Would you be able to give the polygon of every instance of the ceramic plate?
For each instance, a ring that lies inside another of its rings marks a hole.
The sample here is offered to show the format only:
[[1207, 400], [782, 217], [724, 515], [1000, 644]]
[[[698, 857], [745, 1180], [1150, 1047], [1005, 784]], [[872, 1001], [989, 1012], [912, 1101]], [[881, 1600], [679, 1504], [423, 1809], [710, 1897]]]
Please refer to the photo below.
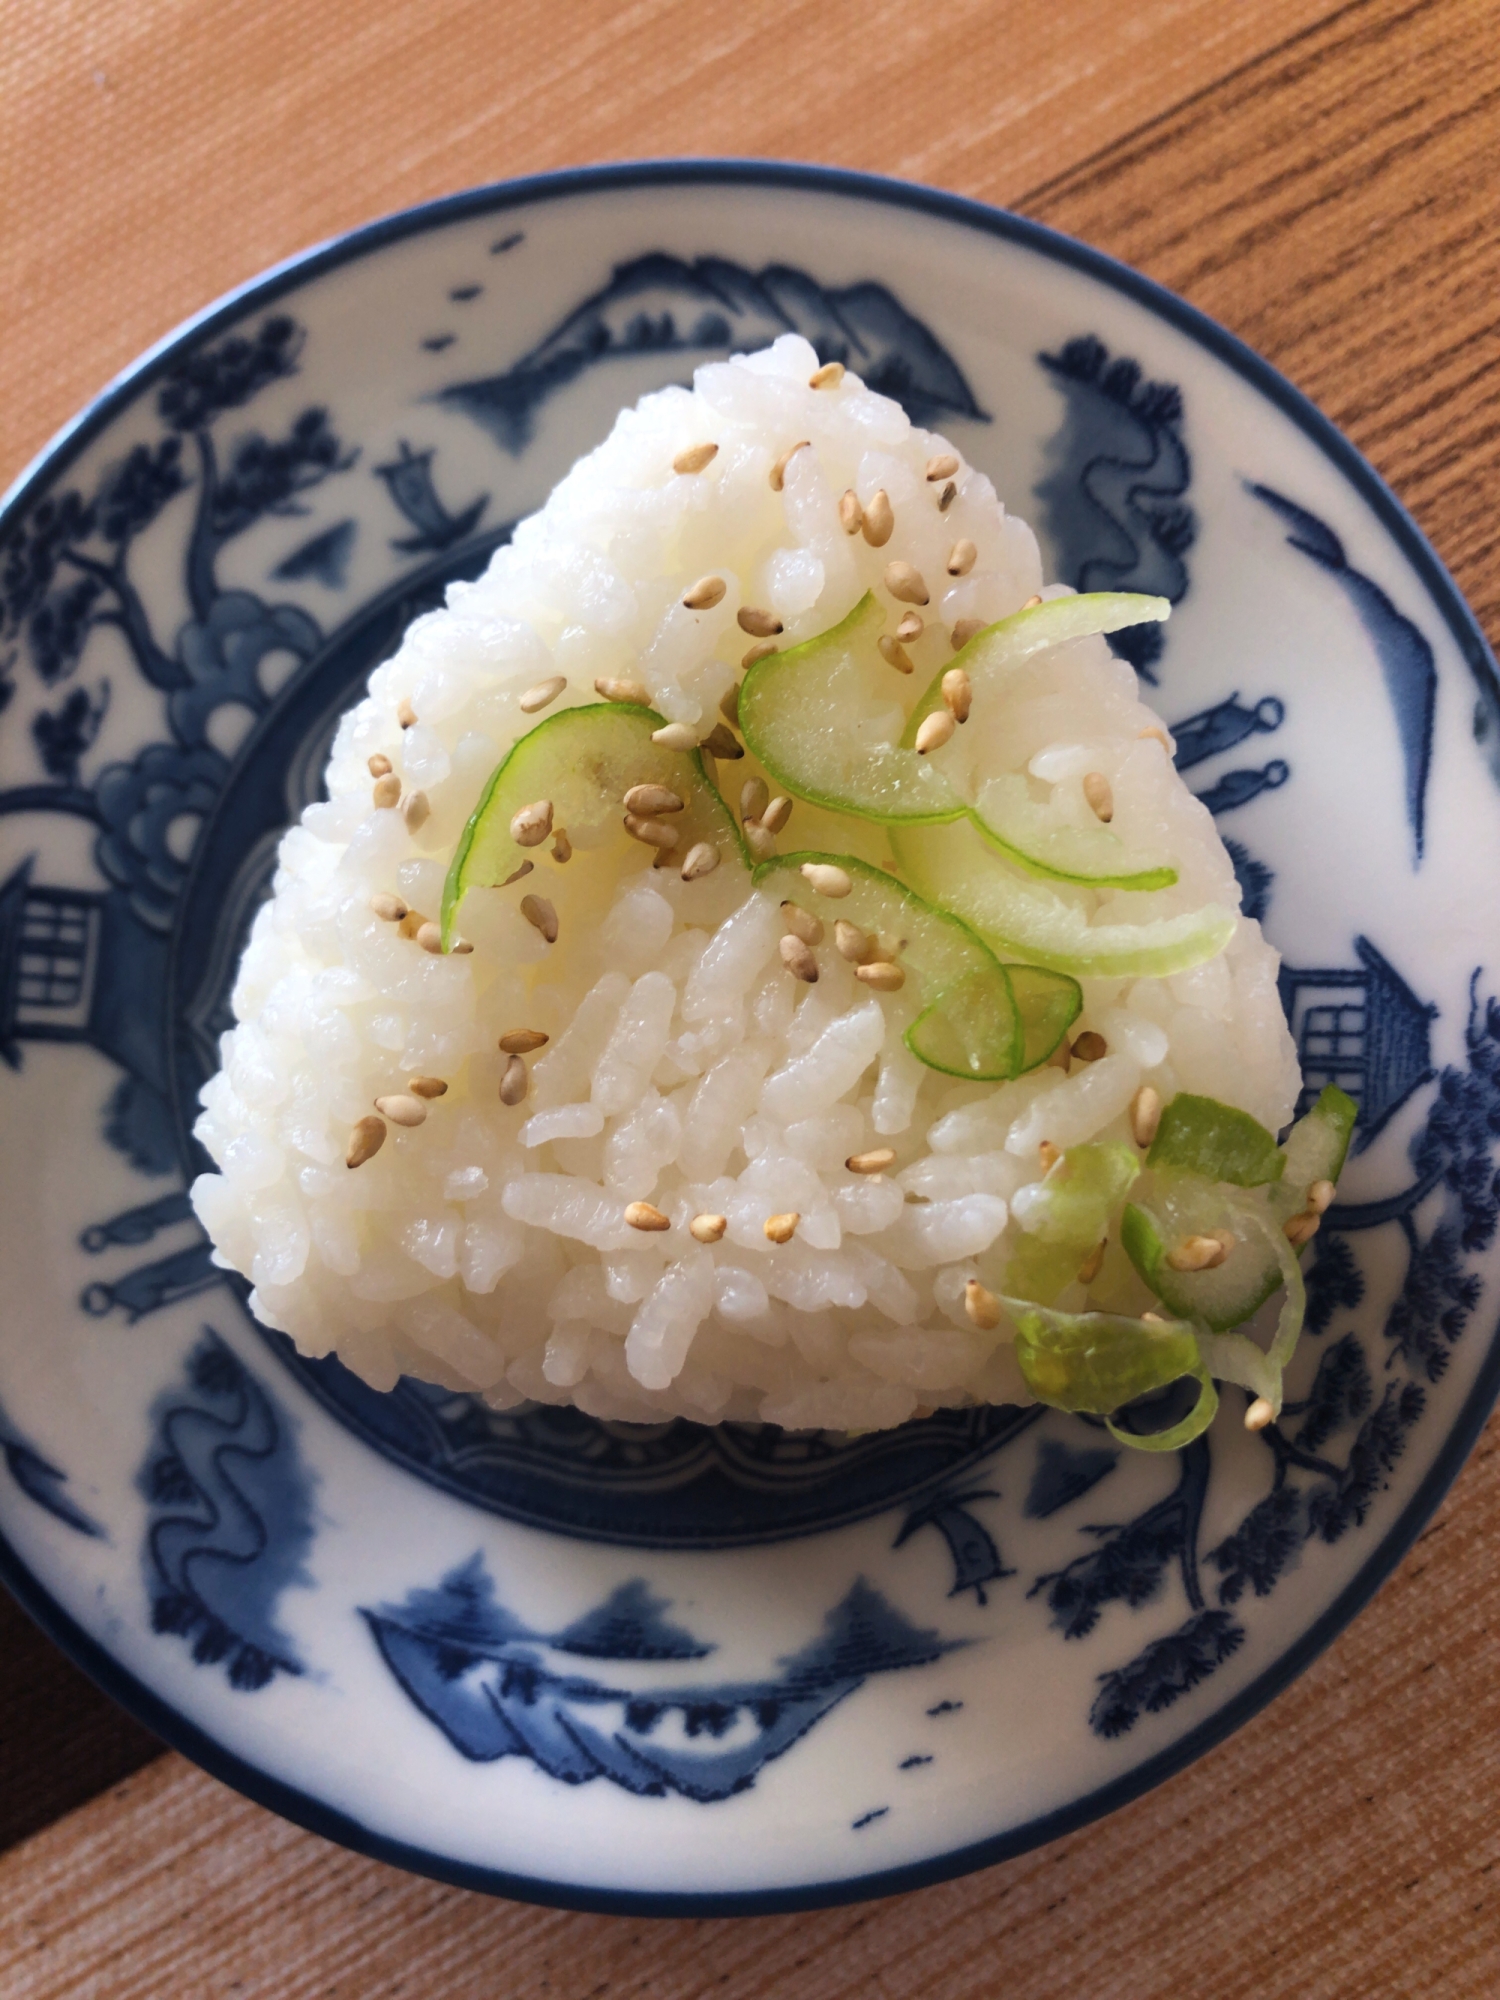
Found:
[[[0, 1261], [0, 1549], [10, 1585], [78, 1661], [165, 1738], [250, 1795], [334, 1839], [455, 1882], [561, 1904], [662, 1913], [768, 1910], [890, 1892], [1010, 1856], [1112, 1808], [1189, 1761], [1262, 1705], [1342, 1627], [1404, 1552], [1461, 1463], [1496, 1391], [1500, 981], [1491, 923], [1500, 872], [1500, 712], [1486, 644], [1430, 548], [1352, 447], [1275, 373], [1198, 313], [1114, 263], [1030, 223], [927, 190], [802, 167], [692, 163], [593, 170], [464, 194], [359, 231], [256, 280], [148, 353], [41, 456], [0, 513]], [[863, 1439], [746, 1428], [623, 1427], [537, 1406], [505, 1413], [411, 1380], [384, 1397], [254, 1325], [189, 1212], [196, 1091], [213, 1068], [235, 963], [284, 827], [315, 796], [334, 722], [413, 617], [473, 573], [627, 401], [792, 327], [950, 437], [1039, 530], [1052, 574], [1076, 587], [1160, 591], [1177, 607], [1168, 628], [1118, 635], [1179, 743], [1177, 762], [1228, 840], [1246, 900], [1283, 954], [1282, 993], [1310, 1089], [1335, 1080], [1360, 1102], [1355, 1154], [1309, 1269], [1310, 1318], [1281, 1425], [1249, 1436], [1234, 1394], [1209, 1436], [1174, 1458], [1120, 1452], [1100, 1427], [1039, 1409], [950, 1412]]]

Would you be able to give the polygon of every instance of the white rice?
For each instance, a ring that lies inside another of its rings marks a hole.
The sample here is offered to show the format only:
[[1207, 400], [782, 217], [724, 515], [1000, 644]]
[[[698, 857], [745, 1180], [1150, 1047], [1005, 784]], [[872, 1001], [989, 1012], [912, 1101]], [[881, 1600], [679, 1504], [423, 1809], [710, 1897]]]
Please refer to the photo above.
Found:
[[[321, 802], [282, 841], [273, 897], [258, 913], [233, 996], [236, 1018], [195, 1130], [221, 1171], [197, 1180], [192, 1197], [221, 1263], [251, 1279], [253, 1310], [312, 1356], [332, 1353], [379, 1389], [408, 1373], [506, 1406], [571, 1402], [603, 1419], [767, 1421], [793, 1428], [879, 1429], [936, 1405], [1028, 1399], [1004, 1332], [976, 1331], [962, 1308], [970, 1276], [998, 1290], [1021, 1226], [1010, 1205], [1041, 1174], [1040, 1145], [1129, 1138], [1128, 1105], [1142, 1082], [1235, 1101], [1274, 1129], [1291, 1116], [1299, 1075], [1276, 993], [1277, 957], [1247, 917], [1222, 956], [1170, 979], [1086, 980], [1083, 1018], [1109, 1045], [1103, 1060], [995, 1086], [958, 1083], [921, 1066], [901, 1044], [913, 994], [874, 995], [827, 944], [817, 985], [797, 984], [780, 963], [780, 913], [733, 859], [691, 885], [632, 846], [624, 869], [582, 848], [563, 869], [541, 848], [529, 888], [554, 897], [562, 930], [550, 947], [517, 911], [522, 888], [471, 893], [460, 917], [471, 955], [430, 955], [370, 910], [382, 890], [435, 917], [450, 855], [484, 782], [511, 742], [535, 724], [518, 697], [551, 674], [568, 678], [556, 707], [593, 701], [596, 675], [644, 680], [660, 713], [708, 729], [749, 642], [735, 620], [744, 604], [773, 608], [794, 644], [835, 624], [899, 557], [940, 583], [913, 651], [920, 686], [948, 659], [954, 621], [1003, 617], [1043, 588], [1036, 541], [972, 468], [942, 513], [924, 469], [949, 444], [856, 381], [812, 391], [813, 349], [793, 336], [629, 409], [475, 583], [452, 586], [446, 609], [418, 619], [338, 731]], [[1091, 639], [1045, 655], [1010, 766], [1074, 788], [1085, 767], [1115, 773], [1118, 819], [1168, 838], [1180, 884], [1148, 895], [1069, 890], [1102, 923], [1240, 899], [1217, 831], [1153, 742], [1131, 669]], [[444, 1078], [448, 1092], [355, 1172], [344, 1165], [352, 1125], [416, 1073]], [[548, 1032], [523, 1104], [501, 1105], [499, 1035], [521, 1026]], [[840, 528], [836, 502], [847, 488], [891, 496], [896, 533], [879, 551]], [[368, 758], [379, 751], [432, 808], [417, 831], [372, 803]], [[840, 847], [839, 822], [799, 805], [780, 847]], [[714, 611], [684, 612], [682, 592], [707, 571], [729, 584]], [[848, 1172], [845, 1157], [887, 1143], [899, 1156], [887, 1175]], [[670, 1230], [644, 1234], [625, 1223], [626, 1204], [646, 1199], [670, 1217]], [[703, 473], [674, 475], [674, 455], [710, 439], [720, 450]], [[705, 1210], [729, 1218], [717, 1245], [695, 1243], [686, 1224]], [[978, 545], [974, 568], [950, 584], [944, 562], [960, 536]], [[788, 1244], [767, 1240], [766, 1217], [795, 1209], [801, 1218]], [[803, 438], [778, 493], [767, 475], [781, 451]], [[753, 761], [721, 768], [731, 802]]]

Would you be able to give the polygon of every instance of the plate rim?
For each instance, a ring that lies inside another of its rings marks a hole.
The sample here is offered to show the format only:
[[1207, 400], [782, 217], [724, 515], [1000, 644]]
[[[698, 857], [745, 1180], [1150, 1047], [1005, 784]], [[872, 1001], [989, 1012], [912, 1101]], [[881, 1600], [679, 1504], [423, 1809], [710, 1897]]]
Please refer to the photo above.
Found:
[[[0, 1531], [0, 1581], [68, 1657], [147, 1728], [221, 1782], [310, 1832], [409, 1872], [512, 1900], [602, 1914], [678, 1918], [792, 1913], [906, 1892], [1009, 1860], [1099, 1819], [1152, 1789], [1219, 1744], [1288, 1686], [1353, 1620], [1404, 1558], [1462, 1468], [1500, 1393], [1500, 1329], [1498, 1324], [1476, 1375], [1421, 1483], [1357, 1572], [1300, 1636], [1251, 1682], [1181, 1737], [1101, 1787], [1006, 1831], [916, 1862], [817, 1882], [757, 1889], [681, 1892], [591, 1887], [462, 1862], [379, 1832], [231, 1751], [138, 1678], [70, 1615]], [[1368, 504], [1416, 573], [1476, 680], [1500, 700], [1500, 667], [1477, 620], [1422, 529], [1373, 466], [1307, 396], [1237, 336], [1151, 278], [1050, 226], [973, 198], [857, 170], [778, 160], [687, 158], [619, 162], [560, 170], [481, 185], [395, 211], [281, 260], [180, 322], [121, 371], [45, 444], [0, 498], [0, 536], [16, 513], [61, 476], [91, 441], [163, 371], [182, 347], [322, 274], [394, 243], [478, 215], [611, 189], [674, 186], [789, 187], [932, 214], [1037, 252], [1126, 295], [1215, 356], [1289, 417]]]

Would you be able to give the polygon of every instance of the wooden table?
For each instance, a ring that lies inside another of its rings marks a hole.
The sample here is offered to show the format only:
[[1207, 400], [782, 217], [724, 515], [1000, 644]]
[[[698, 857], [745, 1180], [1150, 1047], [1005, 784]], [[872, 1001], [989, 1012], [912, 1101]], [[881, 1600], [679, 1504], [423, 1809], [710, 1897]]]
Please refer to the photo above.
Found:
[[[884, 0], [421, 0], [92, 0], [9, 0], [0, 19], [0, 219], [6, 307], [0, 478], [13, 474], [94, 389], [182, 316], [274, 260], [370, 216], [479, 181], [589, 160], [694, 153], [800, 157], [907, 176], [1016, 208], [1115, 252], [1214, 314], [1286, 371], [1356, 440], [1416, 514], [1493, 637], [1500, 637], [1500, 8], [1482, 0], [955, 0], [905, 9]], [[1379, 1599], [1290, 1692], [1204, 1761], [1111, 1819], [1017, 1861], [935, 1890], [821, 1914], [724, 1922], [648, 1922], [541, 1911], [434, 1886], [325, 1845], [230, 1794], [117, 1715], [7, 1604], [0, 1618], [0, 1988], [9, 2000], [61, 1996], [376, 1995], [647, 1996], [1041, 1996], [1475, 1996], [1500, 1991], [1500, 1684], [1490, 1626], [1500, 1610], [1490, 1551], [1500, 1528], [1500, 1429], [1493, 1422], [1447, 1503]]]

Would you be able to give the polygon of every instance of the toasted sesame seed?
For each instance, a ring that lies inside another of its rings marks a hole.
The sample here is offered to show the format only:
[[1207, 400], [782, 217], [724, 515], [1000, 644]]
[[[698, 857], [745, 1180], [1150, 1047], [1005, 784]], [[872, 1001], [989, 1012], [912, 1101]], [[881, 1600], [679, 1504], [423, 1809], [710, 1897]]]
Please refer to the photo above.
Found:
[[549, 705], [567, 686], [567, 678], [561, 675], [555, 675], [535, 684], [521, 695], [518, 704], [523, 713], [531, 714], [539, 711]]
[[1167, 733], [1159, 726], [1152, 725], [1137, 732], [1137, 740], [1153, 740], [1160, 744], [1170, 758], [1173, 754], [1173, 745]]
[[408, 909], [405, 915], [399, 922], [398, 935], [405, 939], [414, 939], [422, 928], [430, 920], [417, 910]]
[[409, 698], [403, 697], [397, 706], [397, 720], [403, 730], [408, 729], [415, 725], [418, 719], [416, 712]]
[[831, 863], [808, 862], [801, 865], [800, 872], [816, 893], [834, 899], [842, 899], [850, 894], [853, 887], [851, 877], [843, 868]]
[[1021, 608], [1027, 610], [1035, 608], [1041, 605], [1044, 601], [1039, 592], [1029, 597], [1025, 602]]
[[388, 892], [379, 892], [370, 899], [370, 909], [382, 920], [390, 922], [399, 922], [407, 913], [407, 906], [402, 899]]
[[910, 675], [914, 670], [914, 664], [905, 648], [896, 637], [888, 634], [881, 634], [877, 641], [878, 650], [887, 663], [903, 674]]
[[1224, 1263], [1228, 1254], [1223, 1244], [1214, 1236], [1195, 1234], [1186, 1237], [1167, 1254], [1166, 1262], [1172, 1270], [1188, 1273], [1216, 1268]]
[[551, 800], [541, 799], [522, 807], [512, 816], [509, 829], [512, 839], [524, 849], [541, 845], [552, 832], [553, 806]]
[[972, 682], [966, 669], [957, 666], [944, 672], [941, 684], [942, 696], [946, 707], [957, 723], [962, 724], [968, 719], [972, 706]]
[[721, 716], [732, 727], [738, 726], [739, 714], [740, 684], [736, 683], [731, 685], [721, 697], [718, 705]]
[[954, 734], [956, 726], [954, 715], [946, 708], [931, 711], [924, 719], [915, 734], [914, 747], [919, 755], [925, 755], [946, 744]]
[[560, 864], [564, 864], [570, 860], [574, 851], [566, 829], [558, 828], [555, 832], [553, 842], [550, 850], [554, 860]]
[[678, 474], [689, 475], [702, 472], [718, 453], [719, 447], [716, 442], [702, 442], [679, 451], [672, 461], [673, 471]]
[[524, 1028], [505, 1032], [498, 1038], [499, 1050], [508, 1055], [523, 1055], [532, 1053], [546, 1045], [550, 1036], [544, 1031], [531, 1028]]
[[742, 823], [745, 841], [755, 859], [761, 861], [773, 858], [777, 852], [775, 838], [757, 819], [749, 818]]
[[378, 779], [390, 773], [393, 768], [391, 759], [383, 753], [374, 753], [367, 760], [367, 767], [372, 778]]
[[423, 950], [433, 954], [439, 954], [442, 950], [442, 930], [439, 922], [428, 920], [422, 923], [415, 933], [415, 940]]
[[766, 806], [758, 816], [763, 827], [772, 834], [779, 834], [785, 827], [791, 815], [794, 803], [789, 797], [779, 795], [770, 799]]
[[664, 785], [644, 781], [633, 786], [624, 794], [622, 802], [627, 811], [640, 815], [659, 816], [663, 814], [674, 814], [684, 810], [684, 800], [680, 795]]
[[769, 788], [763, 778], [756, 776], [746, 780], [741, 788], [739, 804], [742, 819], [758, 818], [770, 800]]
[[744, 747], [724, 722], [718, 722], [702, 740], [702, 749], [712, 756], [724, 761], [737, 761], [745, 755]]
[[927, 605], [930, 601], [930, 595], [924, 580], [914, 565], [902, 560], [893, 560], [886, 565], [883, 577], [885, 587], [889, 593], [900, 601], [918, 605]]
[[801, 1219], [799, 1212], [785, 1212], [768, 1217], [763, 1226], [765, 1237], [774, 1244], [783, 1244], [791, 1240]]
[[836, 388], [842, 381], [845, 374], [845, 365], [838, 361], [830, 361], [819, 367], [809, 379], [808, 386], [815, 390]]
[[631, 1228], [645, 1232], [658, 1232], [671, 1229], [670, 1218], [648, 1201], [634, 1201], [627, 1204], [624, 1211], [624, 1220]]
[[899, 620], [896, 629], [896, 637], [904, 643], [912, 643], [921, 637], [925, 628], [925, 622], [916, 610], [908, 610]]
[[690, 847], [681, 864], [680, 877], [685, 882], [700, 879], [715, 871], [721, 859], [717, 846], [709, 842], [699, 842]]
[[1137, 1146], [1148, 1147], [1154, 1138], [1160, 1123], [1163, 1107], [1160, 1093], [1151, 1085], [1143, 1085], [1136, 1092], [1130, 1104], [1129, 1115], [1133, 1137]]
[[943, 453], [933, 456], [928, 460], [925, 471], [925, 477], [929, 483], [937, 483], [949, 479], [959, 470], [960, 462], [957, 456], [951, 453]]
[[450, 955], [470, 955], [474, 949], [472, 942], [460, 936], [455, 936], [449, 948]]
[[375, 1110], [392, 1123], [407, 1128], [416, 1128], [424, 1122], [428, 1114], [427, 1104], [420, 1098], [403, 1093], [379, 1096], [374, 1100]]
[[863, 511], [861, 526], [865, 540], [872, 547], [883, 547], [889, 540], [894, 530], [894, 512], [886, 489], [880, 488], [874, 495]]
[[415, 833], [429, 819], [431, 807], [426, 792], [419, 789], [408, 794], [403, 803], [401, 809], [403, 820], [409, 832]]
[[1072, 1043], [1071, 1050], [1072, 1057], [1080, 1062], [1091, 1063], [1099, 1060], [1108, 1053], [1108, 1045], [1106, 1039], [1096, 1031], [1086, 1030], [1078, 1035]]
[[387, 1130], [384, 1120], [374, 1115], [367, 1115], [356, 1122], [352, 1129], [346, 1153], [346, 1166], [351, 1169], [361, 1166], [378, 1152], [385, 1141]]
[[516, 869], [501, 882], [500, 887], [506, 887], [534, 872], [535, 863], [529, 859], [522, 861]]
[[694, 1216], [688, 1224], [689, 1232], [696, 1241], [702, 1244], [712, 1244], [721, 1240], [727, 1231], [728, 1224], [726, 1216], [711, 1212], [703, 1212]]
[[790, 462], [797, 452], [809, 446], [810, 440], [801, 440], [782, 453], [772, 466], [769, 477], [769, 482], [773, 491], [780, 492], [784, 490], [785, 474]]
[[895, 1149], [888, 1147], [878, 1147], [847, 1156], [845, 1163], [846, 1169], [859, 1175], [869, 1175], [883, 1172], [895, 1163], [896, 1156]]
[[1258, 1432], [1264, 1429], [1274, 1420], [1275, 1412], [1272, 1403], [1264, 1397], [1257, 1397], [1247, 1408], [1244, 1419], [1244, 1427], [1251, 1432]]
[[965, 1283], [964, 1304], [966, 1316], [975, 1327], [983, 1331], [991, 1331], [1001, 1323], [1002, 1310], [997, 1296], [978, 1280], [971, 1278]]
[[652, 732], [652, 740], [661, 747], [674, 751], [689, 751], [699, 746], [697, 732], [688, 724], [674, 721]]
[[788, 932], [779, 941], [779, 952], [783, 965], [797, 980], [810, 984], [818, 983], [819, 969], [814, 952], [802, 939]]
[[823, 920], [793, 901], [787, 900], [780, 904], [781, 914], [789, 932], [809, 946], [817, 946], [823, 942], [825, 931]]
[[834, 928], [835, 947], [844, 959], [857, 965], [869, 955], [870, 941], [868, 934], [858, 926], [844, 919], [837, 919]]
[[1101, 771], [1090, 771], [1083, 777], [1082, 786], [1085, 799], [1096, 817], [1102, 822], [1107, 824], [1113, 819], [1114, 805], [1112, 788], [1108, 779]]
[[623, 817], [624, 828], [631, 837], [643, 843], [662, 850], [672, 850], [678, 845], [680, 838], [679, 830], [658, 819], [627, 811]]
[[499, 1101], [508, 1107], [513, 1107], [523, 1102], [529, 1093], [529, 1073], [526, 1065], [520, 1054], [514, 1052], [508, 1056], [498, 1089]]
[[521, 899], [519, 908], [522, 914], [529, 923], [540, 932], [548, 944], [555, 943], [558, 935], [558, 921], [555, 907], [548, 899], [529, 893]]
[[1286, 1224], [1284, 1232], [1287, 1239], [1294, 1248], [1302, 1248], [1320, 1230], [1321, 1220], [1319, 1216], [1308, 1211], [1304, 1211], [1292, 1217]]
[[1306, 1202], [1307, 1211], [1320, 1217], [1325, 1213], [1334, 1200], [1336, 1192], [1335, 1182], [1328, 1179], [1319, 1179], [1311, 1183], [1307, 1189]]
[[748, 670], [762, 660], [776, 654], [780, 650], [773, 640], [760, 641], [748, 648], [742, 657], [740, 663], [742, 670]]
[[838, 510], [840, 523], [846, 533], [851, 536], [858, 533], [863, 523], [864, 511], [854, 489], [850, 488], [845, 491], [839, 502]]
[[684, 608], [693, 611], [709, 610], [721, 602], [726, 593], [726, 582], [721, 576], [710, 574], [699, 578], [684, 594], [681, 601]]
[[1061, 1150], [1051, 1140], [1043, 1139], [1039, 1144], [1038, 1153], [1044, 1174], [1049, 1174], [1063, 1156]]
[[437, 1099], [445, 1095], [449, 1088], [447, 1081], [438, 1077], [423, 1075], [418, 1075], [408, 1078], [408, 1091], [414, 1096], [425, 1099]]
[[878, 991], [897, 991], [905, 984], [905, 971], [900, 965], [888, 960], [872, 960], [855, 966], [855, 977], [863, 983]]
[[737, 623], [744, 632], [752, 637], [765, 638], [780, 635], [784, 630], [783, 620], [772, 610], [744, 605], [737, 614]]
[[1140, 1317], [1143, 1323], [1157, 1325], [1166, 1324], [1165, 1315], [1149, 1310], [1141, 1313]]
[[648, 707], [652, 704], [650, 691], [642, 682], [619, 677], [596, 677], [593, 684], [596, 691], [605, 701], [627, 703]]
[[956, 577], [967, 574], [973, 567], [977, 559], [977, 546], [971, 539], [961, 538], [953, 546], [947, 559], [946, 567], [948, 574]]
[[372, 789], [372, 798], [375, 808], [389, 808], [398, 805], [401, 793], [401, 780], [394, 772], [388, 771], [374, 782]]
[[957, 486], [953, 481], [949, 481], [943, 487], [938, 496], [938, 508], [940, 512], [946, 512], [951, 506], [957, 495]]
[[1078, 1281], [1086, 1285], [1091, 1283], [1098, 1276], [1103, 1264], [1106, 1248], [1106, 1239], [1101, 1239], [1079, 1268], [1077, 1275]]

